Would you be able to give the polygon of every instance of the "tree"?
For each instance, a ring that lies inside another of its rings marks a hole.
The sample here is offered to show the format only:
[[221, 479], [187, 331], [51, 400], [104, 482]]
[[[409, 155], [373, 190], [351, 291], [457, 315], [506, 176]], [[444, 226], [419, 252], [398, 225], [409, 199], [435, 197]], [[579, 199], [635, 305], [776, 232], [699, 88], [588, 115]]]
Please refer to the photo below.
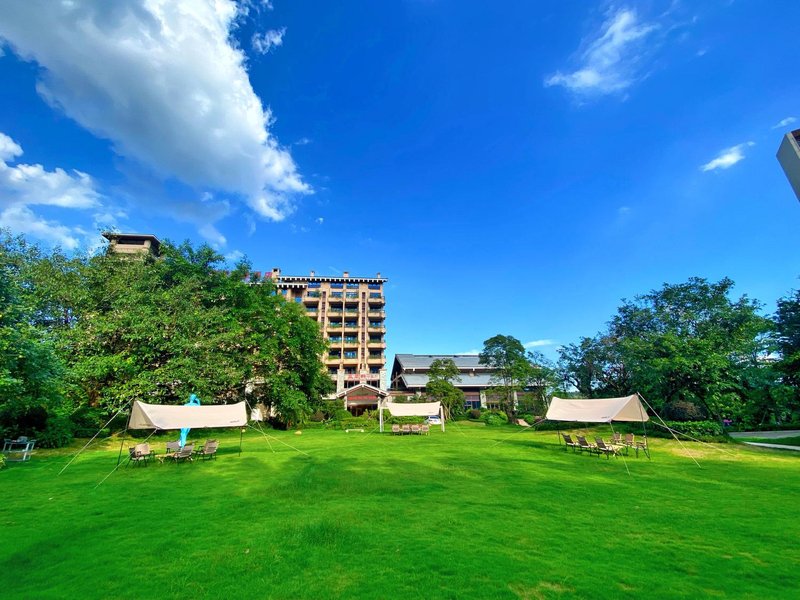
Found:
[[448, 358], [432, 360], [429, 370], [429, 380], [425, 388], [426, 394], [431, 400], [441, 402], [445, 410], [445, 417], [449, 418], [463, 411], [464, 401], [464, 395], [463, 391], [455, 387], [452, 382], [458, 378], [460, 373], [454, 361]]
[[[36, 305], [32, 302], [30, 272], [31, 265], [38, 259], [38, 249], [27, 245], [21, 237], [15, 238], [4, 233], [0, 250], [0, 427], [4, 436], [21, 434], [38, 435], [43, 433], [62, 417], [61, 411], [65, 411], [63, 389], [64, 366], [56, 354], [54, 341], [45, 329], [36, 324]], [[44, 438], [45, 445], [49, 445], [49, 439]]]
[[783, 407], [785, 412], [790, 413], [800, 410], [800, 290], [794, 290], [787, 296], [778, 300], [775, 318], [775, 333], [776, 349], [780, 358], [775, 366], [781, 376], [782, 383], [787, 389], [783, 390]]
[[479, 355], [479, 362], [493, 369], [491, 380], [495, 392], [499, 397], [504, 410], [512, 421], [516, 418], [515, 395], [526, 387], [535, 376], [534, 368], [531, 360], [531, 356], [527, 354], [522, 343], [512, 336], [498, 335], [484, 341], [483, 351]]
[[[561, 355], [562, 369], [581, 392], [589, 395], [626, 394], [634, 390], [641, 392], [657, 409], [720, 419], [725, 418], [751, 419], [753, 413], [748, 404], [758, 395], [763, 401], [765, 386], [769, 389], [771, 376], [768, 362], [771, 322], [759, 314], [760, 305], [744, 296], [736, 300], [729, 298], [734, 283], [727, 278], [713, 284], [701, 278], [691, 278], [686, 283], [665, 285], [659, 289], [623, 302], [606, 331], [591, 339], [584, 338], [579, 346], [568, 347]], [[687, 410], [687, 404], [697, 407], [697, 411]]]

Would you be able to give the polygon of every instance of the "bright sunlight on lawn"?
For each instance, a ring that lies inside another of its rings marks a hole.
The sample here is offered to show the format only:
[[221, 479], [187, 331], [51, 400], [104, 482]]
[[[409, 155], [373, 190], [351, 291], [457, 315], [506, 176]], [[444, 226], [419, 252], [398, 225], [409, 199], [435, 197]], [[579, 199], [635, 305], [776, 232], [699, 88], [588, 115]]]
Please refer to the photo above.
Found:
[[[120, 469], [98, 487], [94, 487], [115, 466], [118, 447], [109, 442], [83, 454], [60, 476], [68, 452], [37, 451], [32, 461], [0, 471], [3, 500], [0, 510], [0, 588], [5, 598], [503, 598], [687, 598], [710, 597], [749, 598], [787, 597], [796, 591], [800, 552], [796, 539], [800, 485], [800, 456], [723, 444], [724, 453], [699, 444], [687, 444], [703, 467], [698, 468], [673, 440], [652, 440], [653, 459], [628, 457], [629, 476], [622, 459], [575, 454], [557, 445], [556, 434], [458, 424], [428, 437], [349, 433], [337, 431], [273, 432], [271, 446], [254, 430], [245, 434], [242, 456], [238, 456], [238, 434], [224, 434], [217, 461]], [[166, 436], [150, 439], [162, 453]]]

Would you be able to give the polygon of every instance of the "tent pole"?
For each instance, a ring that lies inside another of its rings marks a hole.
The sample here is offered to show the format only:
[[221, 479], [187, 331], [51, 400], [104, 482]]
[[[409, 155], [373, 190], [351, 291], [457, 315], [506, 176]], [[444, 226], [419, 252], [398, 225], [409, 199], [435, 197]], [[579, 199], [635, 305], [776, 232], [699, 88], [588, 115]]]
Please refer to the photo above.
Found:
[[379, 430], [382, 434], [384, 430], [383, 419], [383, 408], [381, 404], [380, 403], [378, 408], [379, 412]]
[[125, 430], [124, 430], [122, 439], [120, 444], [120, 448], [119, 450], [117, 466], [119, 466], [119, 465], [121, 461], [121, 456], [126, 434], [127, 432], [127, 425]]
[[[666, 428], [672, 434], [674, 438], [681, 446], [685, 450], [687, 454], [695, 463], [698, 467], [702, 468], [698, 462], [681, 441], [675, 434], [673, 430], [669, 427], [666, 424], [660, 416], [644, 398], [639, 394], [640, 398], [645, 401], [650, 409], [651, 409], [661, 422], [664, 428]], [[648, 451], [648, 459], [649, 457], [649, 449]]]
[[440, 404], [440, 410], [441, 428], [442, 432], [445, 432], [445, 424], [443, 407]]
[[240, 430], [240, 438], [239, 453], [239, 457], [241, 456], [242, 446], [242, 441], [243, 437], [244, 427], [241, 427]]

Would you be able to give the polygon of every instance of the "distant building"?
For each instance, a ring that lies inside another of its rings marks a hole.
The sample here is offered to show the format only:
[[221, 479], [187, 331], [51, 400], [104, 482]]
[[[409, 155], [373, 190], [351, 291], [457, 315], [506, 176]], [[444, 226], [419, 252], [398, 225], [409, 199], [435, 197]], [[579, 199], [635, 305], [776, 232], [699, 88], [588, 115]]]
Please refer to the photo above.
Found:
[[796, 196], [800, 201], [800, 129], [789, 132], [785, 135], [779, 148], [777, 153], [777, 157]]
[[492, 387], [491, 378], [493, 369], [486, 365], [480, 364], [478, 355], [427, 355], [399, 354], [395, 356], [391, 374], [391, 382], [390, 389], [393, 395], [423, 393], [429, 380], [430, 366], [435, 359], [452, 359], [459, 371], [459, 376], [457, 380], [453, 381], [453, 385], [465, 393], [465, 408], [478, 408], [490, 406], [494, 404], [490, 398], [487, 402], [486, 391]]
[[340, 276], [316, 276], [313, 271], [307, 276], [284, 276], [278, 268], [264, 276], [272, 281], [287, 300], [302, 304], [306, 309], [308, 315], [319, 323], [323, 334], [330, 346], [328, 353], [323, 359], [331, 377], [335, 381], [337, 394], [363, 384], [382, 390], [386, 390], [386, 360], [384, 351], [386, 347], [385, 300], [382, 286], [387, 280], [378, 273], [375, 277], [351, 277], [347, 271]]
[[159, 254], [160, 242], [155, 235], [147, 234], [140, 234], [109, 232], [104, 232], [102, 235], [109, 241], [108, 252], [113, 253], [125, 254], [150, 253], [156, 256]]

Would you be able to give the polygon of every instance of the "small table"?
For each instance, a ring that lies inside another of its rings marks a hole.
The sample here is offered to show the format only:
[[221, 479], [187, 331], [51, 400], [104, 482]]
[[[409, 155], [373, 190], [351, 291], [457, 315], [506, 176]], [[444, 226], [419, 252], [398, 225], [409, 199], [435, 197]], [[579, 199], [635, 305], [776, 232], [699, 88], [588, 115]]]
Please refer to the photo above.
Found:
[[3, 453], [6, 455], [8, 461], [17, 462], [21, 462], [29, 460], [31, 456], [36, 440], [30, 440], [26, 438], [21, 438], [16, 440], [6, 439], [4, 441]]

